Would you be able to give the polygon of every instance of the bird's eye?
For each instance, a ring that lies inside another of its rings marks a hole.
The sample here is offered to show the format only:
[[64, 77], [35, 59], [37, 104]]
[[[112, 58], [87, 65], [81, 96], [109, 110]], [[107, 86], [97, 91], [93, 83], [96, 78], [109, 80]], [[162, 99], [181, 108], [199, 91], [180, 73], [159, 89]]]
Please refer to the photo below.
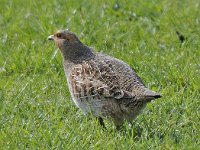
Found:
[[60, 32], [59, 34], [58, 32], [57, 37], [60, 38], [61, 36]]

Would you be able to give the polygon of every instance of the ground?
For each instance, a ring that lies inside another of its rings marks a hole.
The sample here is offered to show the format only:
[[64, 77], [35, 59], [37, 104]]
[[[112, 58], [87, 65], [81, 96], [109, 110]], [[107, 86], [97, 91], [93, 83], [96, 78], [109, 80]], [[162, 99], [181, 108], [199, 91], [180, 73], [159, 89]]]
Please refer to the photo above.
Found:
[[[91, 0], [76, 1], [52, 0], [29, 1], [21, 0], [0, 0], [0, 7], [0, 123], [0, 149], [186, 149], [200, 149], [200, 51], [200, 0], [180, 0], [174, 1], [164, 0], [140, 1], [142, 0], [110, 1], [103, 0], [99, 1]], [[71, 101], [62, 66], [62, 59], [59, 51], [52, 42], [47, 41], [47, 37], [55, 31], [63, 28], [68, 28], [79, 36], [82, 42], [92, 47], [97, 51], [105, 53], [125, 61], [133, 68], [144, 81], [147, 87], [160, 93], [163, 97], [149, 104], [142, 114], [130, 124], [125, 123], [121, 131], [116, 131], [113, 125], [106, 121], [107, 130], [103, 130], [91, 115], [85, 116]]]

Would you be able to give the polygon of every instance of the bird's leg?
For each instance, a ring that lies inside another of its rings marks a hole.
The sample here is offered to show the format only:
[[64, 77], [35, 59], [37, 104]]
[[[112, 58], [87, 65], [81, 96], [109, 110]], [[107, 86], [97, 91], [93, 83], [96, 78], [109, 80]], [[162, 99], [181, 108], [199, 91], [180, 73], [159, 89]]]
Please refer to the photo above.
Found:
[[99, 124], [105, 129], [106, 129], [103, 119], [100, 117], [98, 117]]

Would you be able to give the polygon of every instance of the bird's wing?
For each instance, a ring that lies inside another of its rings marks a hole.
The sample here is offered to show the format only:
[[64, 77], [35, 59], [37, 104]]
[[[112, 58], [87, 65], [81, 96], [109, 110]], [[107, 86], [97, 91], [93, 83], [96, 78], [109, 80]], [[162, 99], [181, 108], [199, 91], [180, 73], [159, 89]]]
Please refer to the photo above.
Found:
[[75, 65], [72, 70], [71, 73], [70, 78], [73, 92], [75, 96], [80, 97], [86, 97], [93, 96], [97, 95], [105, 97], [112, 97], [116, 99], [127, 98], [134, 98], [134, 95], [133, 95], [129, 92], [121, 88], [119, 84], [119, 77], [105, 61], [91, 60], [90, 61], [84, 62], [80, 64]]
[[118, 83], [121, 86], [119, 87], [125, 91], [127, 91], [139, 99], [144, 99], [148, 101], [150, 101], [153, 99], [160, 98], [161, 96], [161, 95], [157, 93], [146, 88], [141, 79], [130, 66], [120, 60], [113, 58], [109, 56], [104, 56], [104, 60], [106, 61], [106, 64], [108, 64], [112, 65], [112, 70], [114, 70], [115, 74], [117, 74], [119, 78]]

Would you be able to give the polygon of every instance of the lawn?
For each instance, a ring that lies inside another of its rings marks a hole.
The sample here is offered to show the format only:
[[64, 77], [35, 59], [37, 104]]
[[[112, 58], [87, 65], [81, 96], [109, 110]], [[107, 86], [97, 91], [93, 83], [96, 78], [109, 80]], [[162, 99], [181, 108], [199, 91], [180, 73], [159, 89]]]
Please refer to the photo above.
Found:
[[[34, 0], [30, 1], [22, 0], [0, 0], [0, 123], [0, 149], [113, 149], [173, 149], [177, 150], [200, 149], [200, 0], [178, 0], [174, 1], [166, 0], [154, 0], [150, 1], [134, 0], [119, 1], [93, 0], [67, 0]], [[112, 123], [106, 122], [107, 130], [103, 130], [92, 116], [84, 116], [71, 100], [66, 82], [62, 65], [62, 58], [59, 51], [52, 42], [47, 41], [47, 37], [56, 30], [68, 28], [79, 36], [82, 42], [100, 52], [119, 58], [130, 65], [144, 81], [145, 85], [151, 89], [161, 93], [163, 97], [149, 104], [142, 114], [130, 124], [125, 123], [121, 131], [116, 131]], [[181, 35], [177, 35], [177, 30]]]

